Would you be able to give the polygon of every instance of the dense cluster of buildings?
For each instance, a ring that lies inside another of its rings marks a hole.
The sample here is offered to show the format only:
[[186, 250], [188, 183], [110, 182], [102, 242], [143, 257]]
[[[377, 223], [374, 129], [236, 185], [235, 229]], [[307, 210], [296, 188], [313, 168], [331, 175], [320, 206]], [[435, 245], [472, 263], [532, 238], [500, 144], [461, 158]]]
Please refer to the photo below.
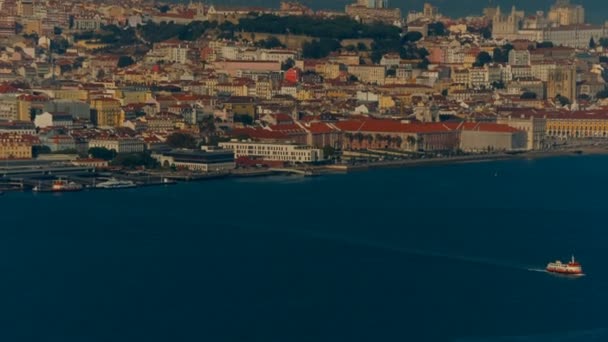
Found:
[[585, 12], [582, 5], [570, 4], [569, 0], [558, 0], [546, 15], [540, 11], [531, 16], [527, 16], [523, 11], [518, 11], [514, 5], [510, 11], [504, 11], [499, 7], [486, 9], [485, 13], [492, 21], [492, 37], [512, 40], [523, 39], [538, 41], [550, 41], [557, 45], [581, 48], [586, 48], [592, 38], [596, 41], [605, 36], [608, 29], [607, 25], [593, 25], [585, 22]]
[[[554, 139], [608, 138], [608, 109], [605, 102], [608, 53], [600, 43], [606, 35], [605, 29], [584, 23], [584, 7], [559, 0], [546, 15], [538, 11], [533, 17], [513, 8], [508, 14], [499, 8], [487, 9], [482, 17], [453, 20], [442, 15], [437, 7], [426, 3], [421, 12], [411, 11], [405, 18], [385, 0], [360, 0], [346, 7], [345, 13], [316, 12], [296, 2], [283, 2], [278, 9], [228, 7], [195, 3], [165, 6], [135, 1], [108, 4], [74, 1], [57, 3], [50, 0], [0, 0], [3, 16], [0, 20], [0, 159], [29, 159], [41, 152], [67, 152], [87, 155], [92, 148], [112, 150], [119, 154], [150, 152], [161, 164], [208, 172], [232, 168], [241, 161], [276, 161], [286, 163], [316, 163], [326, 161], [337, 150], [365, 150], [413, 153], [525, 151], [549, 148]], [[420, 37], [403, 45], [426, 53], [411, 57], [399, 50], [383, 52], [379, 59], [373, 58], [372, 43], [366, 39], [342, 41], [342, 47], [321, 58], [305, 58], [301, 43], [313, 40], [309, 37], [274, 36], [260, 32], [244, 32], [227, 39], [220, 30], [210, 30], [193, 40], [180, 39], [179, 35], [152, 44], [136, 33], [138, 51], [132, 49], [133, 43], [110, 50], [108, 43], [80, 37], [103, 32], [106, 25], [135, 30], [152, 23], [172, 22], [185, 25], [197, 21], [233, 22], [264, 13], [285, 16], [318, 16], [326, 19], [345, 14], [363, 23], [379, 20], [402, 28], [403, 36], [418, 31]], [[220, 145], [203, 151], [171, 150], [170, 136], [177, 134], [191, 136], [198, 145]], [[281, 43], [270, 46], [259, 44], [274, 38]], [[492, 26], [491, 38], [482, 32]], [[59, 51], [55, 47], [60, 43], [66, 45]]]

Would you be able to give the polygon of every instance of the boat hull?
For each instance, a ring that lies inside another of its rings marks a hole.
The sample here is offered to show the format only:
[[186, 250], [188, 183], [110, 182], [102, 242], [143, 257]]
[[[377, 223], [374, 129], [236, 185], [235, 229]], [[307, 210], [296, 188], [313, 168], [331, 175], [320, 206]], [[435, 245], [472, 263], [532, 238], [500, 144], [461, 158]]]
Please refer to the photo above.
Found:
[[556, 270], [547, 268], [546, 270], [547, 272], [556, 274], [565, 275], [578, 276], [583, 275], [583, 272], [581, 271], [572, 271]]

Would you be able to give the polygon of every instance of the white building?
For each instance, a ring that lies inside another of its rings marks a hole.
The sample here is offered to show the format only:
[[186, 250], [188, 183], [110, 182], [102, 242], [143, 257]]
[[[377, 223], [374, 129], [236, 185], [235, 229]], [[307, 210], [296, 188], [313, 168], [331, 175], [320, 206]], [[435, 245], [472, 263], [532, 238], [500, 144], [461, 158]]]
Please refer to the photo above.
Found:
[[489, 74], [487, 69], [483, 67], [475, 67], [470, 69], [469, 70], [469, 85], [474, 88], [487, 87], [489, 86]]
[[71, 115], [63, 113], [56, 113], [44, 112], [44, 113], [36, 115], [34, 122], [34, 125], [39, 128], [54, 127], [71, 127], [73, 124], [73, 119]]
[[309, 146], [303, 145], [283, 143], [268, 143], [245, 141], [232, 141], [230, 142], [223, 142], [219, 144], [220, 147], [233, 150], [236, 158], [245, 157], [256, 159], [261, 159], [269, 161], [281, 161], [293, 163], [308, 163], [324, 161], [323, 151], [320, 149], [316, 149]]
[[18, 107], [18, 100], [17, 95], [13, 94], [4, 94], [0, 96], [0, 120], [19, 120]]
[[143, 152], [145, 148], [144, 142], [138, 139], [130, 138], [101, 138], [93, 139], [89, 141], [89, 148], [93, 148], [97, 147], [115, 151], [118, 153], [136, 153]]
[[512, 66], [525, 66], [530, 65], [530, 54], [529, 50], [525, 49], [513, 49], [509, 52], [508, 59], [508, 63]]
[[603, 26], [586, 24], [579, 25], [571, 25], [552, 28], [544, 31], [544, 41], [551, 41], [556, 46], [565, 46], [579, 48], [587, 48], [592, 37], [596, 43], [600, 41], [598, 40], [606, 35], [606, 30]]
[[497, 122], [499, 124], [504, 124], [522, 131], [526, 132], [526, 150], [536, 150], [544, 148], [547, 131], [547, 118], [528, 114], [523, 114], [519, 116], [513, 116], [511, 115], [498, 117]]
[[225, 150], [220, 149], [216, 150], [205, 151], [191, 150], [177, 150], [159, 154], [152, 154], [152, 157], [159, 161], [162, 167], [175, 167], [179, 169], [186, 169], [191, 171], [214, 172], [223, 172], [233, 170], [236, 166], [234, 152], [230, 150]]

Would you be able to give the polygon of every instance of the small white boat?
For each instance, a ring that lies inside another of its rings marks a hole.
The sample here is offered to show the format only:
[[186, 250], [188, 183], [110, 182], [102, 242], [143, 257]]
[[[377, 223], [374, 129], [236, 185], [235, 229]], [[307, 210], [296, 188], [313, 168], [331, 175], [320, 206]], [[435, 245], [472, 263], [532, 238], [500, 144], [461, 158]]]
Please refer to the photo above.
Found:
[[96, 184], [95, 188], [104, 189], [114, 189], [129, 188], [133, 188], [137, 186], [134, 182], [127, 180], [118, 180], [114, 178], [112, 178], [107, 181], [100, 183]]

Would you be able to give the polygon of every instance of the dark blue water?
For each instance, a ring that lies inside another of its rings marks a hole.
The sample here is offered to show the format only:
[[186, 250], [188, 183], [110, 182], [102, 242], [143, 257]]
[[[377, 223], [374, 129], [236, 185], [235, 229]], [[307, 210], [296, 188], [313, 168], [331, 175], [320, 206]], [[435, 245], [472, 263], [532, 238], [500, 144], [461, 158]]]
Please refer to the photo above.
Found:
[[[608, 204], [608, 156], [575, 157], [382, 170], [314, 178], [287, 177], [201, 182], [164, 187], [51, 195], [14, 192], [0, 197], [0, 341], [479, 341], [608, 341], [608, 235], [606, 224]], [[536, 271], [552, 259], [569, 257], [572, 252], [581, 260], [588, 276], [577, 279], [563, 278]]]

